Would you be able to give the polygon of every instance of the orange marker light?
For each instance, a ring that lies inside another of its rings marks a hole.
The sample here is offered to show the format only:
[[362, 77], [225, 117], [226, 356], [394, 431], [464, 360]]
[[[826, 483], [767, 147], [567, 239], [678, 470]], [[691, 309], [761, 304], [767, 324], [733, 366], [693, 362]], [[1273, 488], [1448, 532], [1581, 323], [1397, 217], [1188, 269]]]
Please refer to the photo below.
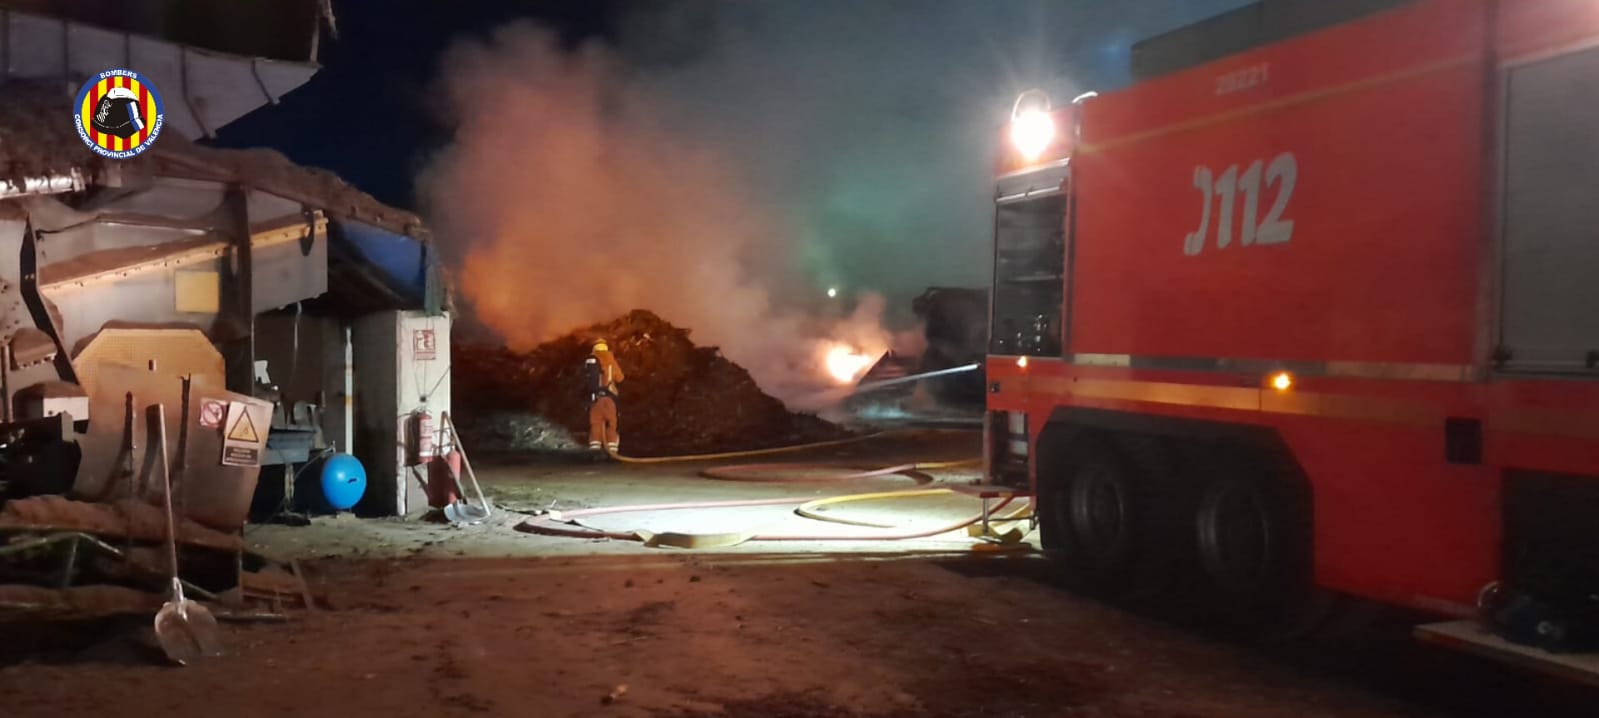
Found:
[[1287, 372], [1278, 372], [1270, 378], [1270, 386], [1278, 391], [1286, 391], [1293, 387], [1293, 377]]
[[1018, 367], [1022, 369], [1026, 369], [1028, 365], [1028, 359], [1025, 355], [1017, 359], [1016, 363]]

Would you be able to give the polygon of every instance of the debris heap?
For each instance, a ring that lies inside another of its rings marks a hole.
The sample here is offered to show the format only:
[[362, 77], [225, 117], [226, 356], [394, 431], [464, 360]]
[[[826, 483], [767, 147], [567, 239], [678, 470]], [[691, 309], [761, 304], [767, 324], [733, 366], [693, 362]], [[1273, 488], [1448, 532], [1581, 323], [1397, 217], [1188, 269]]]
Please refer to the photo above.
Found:
[[689, 330], [677, 328], [649, 311], [636, 310], [620, 318], [579, 330], [521, 354], [502, 347], [458, 343], [453, 349], [452, 395], [464, 425], [483, 429], [482, 416], [526, 411], [568, 430], [574, 438], [586, 441], [588, 426], [581, 365], [593, 338], [606, 338], [627, 376], [618, 393], [623, 454], [643, 456], [676, 455], [755, 449], [842, 438], [849, 432], [811, 415], [790, 412], [781, 401], [764, 393], [746, 370], [722, 356], [716, 347], [698, 347], [689, 339]]

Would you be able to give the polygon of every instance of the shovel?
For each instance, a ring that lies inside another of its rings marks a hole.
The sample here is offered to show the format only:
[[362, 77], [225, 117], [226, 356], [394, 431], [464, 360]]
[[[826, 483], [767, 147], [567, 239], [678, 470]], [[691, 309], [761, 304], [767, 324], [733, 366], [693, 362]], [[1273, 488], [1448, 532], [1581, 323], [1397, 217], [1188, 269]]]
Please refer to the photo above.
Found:
[[445, 427], [448, 431], [453, 446], [461, 455], [463, 469], [472, 482], [480, 506], [473, 506], [465, 501], [466, 494], [458, 475], [451, 471], [455, 483], [457, 494], [461, 499], [452, 503], [444, 508], [444, 516], [452, 523], [477, 523], [489, 518], [492, 512], [477, 480], [452, 419], [447, 411], [441, 416]]
[[155, 616], [154, 628], [158, 641], [168, 658], [177, 664], [187, 666], [204, 659], [223, 655], [217, 622], [208, 609], [196, 602], [186, 599], [178, 572], [175, 521], [172, 500], [172, 488], [167, 449], [164, 406], [157, 403], [157, 447], [161, 455], [169, 560], [171, 568], [171, 596]]

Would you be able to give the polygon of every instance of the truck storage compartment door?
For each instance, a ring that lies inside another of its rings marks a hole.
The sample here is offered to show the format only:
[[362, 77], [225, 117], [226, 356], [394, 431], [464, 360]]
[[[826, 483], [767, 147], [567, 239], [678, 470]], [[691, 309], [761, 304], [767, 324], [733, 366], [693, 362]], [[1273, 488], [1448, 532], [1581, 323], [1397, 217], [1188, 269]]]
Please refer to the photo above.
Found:
[[996, 355], [1059, 356], [1061, 351], [1063, 298], [1066, 240], [1065, 234], [1066, 196], [1057, 191], [1040, 196], [1028, 195], [1015, 199], [1001, 198], [996, 209], [996, 229], [990, 353]]
[[1587, 99], [1599, 75], [1599, 49], [1590, 49], [1520, 66], [1509, 71], [1506, 83], [1506, 162], [1504, 178], [1504, 274], [1501, 339], [1507, 368], [1532, 371], [1594, 372], [1599, 361], [1599, 192], [1599, 105]]

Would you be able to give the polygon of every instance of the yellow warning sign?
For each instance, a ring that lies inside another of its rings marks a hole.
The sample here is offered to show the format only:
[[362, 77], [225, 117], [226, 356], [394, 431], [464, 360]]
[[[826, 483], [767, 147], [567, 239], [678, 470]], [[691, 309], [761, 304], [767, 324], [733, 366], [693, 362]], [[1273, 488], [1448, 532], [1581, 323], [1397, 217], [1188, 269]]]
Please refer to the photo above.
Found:
[[265, 435], [260, 431], [262, 427], [270, 428], [272, 405], [256, 400], [229, 402], [227, 406], [221, 464], [228, 466], [259, 466], [266, 447]]
[[236, 419], [227, 434], [227, 440], [254, 443], [259, 442], [259, 436], [250, 417], [251, 411], [238, 411]]

